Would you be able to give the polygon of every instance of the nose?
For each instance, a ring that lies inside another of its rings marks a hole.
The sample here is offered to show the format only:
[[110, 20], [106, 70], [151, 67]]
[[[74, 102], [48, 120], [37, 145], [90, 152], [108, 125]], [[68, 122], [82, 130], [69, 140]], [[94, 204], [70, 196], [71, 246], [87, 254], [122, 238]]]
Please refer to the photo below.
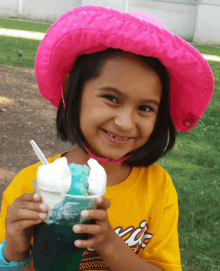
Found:
[[115, 124], [121, 128], [123, 130], [124, 130], [128, 131], [133, 129], [135, 124], [133, 113], [130, 110], [130, 113], [128, 110], [119, 112], [118, 113], [115, 119]]

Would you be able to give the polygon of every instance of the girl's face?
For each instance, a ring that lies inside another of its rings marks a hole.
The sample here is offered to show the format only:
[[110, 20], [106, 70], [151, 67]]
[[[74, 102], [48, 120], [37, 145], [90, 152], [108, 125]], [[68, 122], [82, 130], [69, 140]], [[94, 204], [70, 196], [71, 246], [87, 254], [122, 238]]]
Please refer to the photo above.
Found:
[[[101, 70], [100, 76], [87, 82], [82, 93], [80, 113], [80, 127], [83, 135], [87, 142], [87, 146], [92, 153], [98, 156], [105, 157], [116, 160], [121, 158], [130, 152], [138, 149], [144, 145], [148, 140], [154, 128], [157, 119], [157, 115], [162, 94], [162, 84], [158, 75], [134, 55], [127, 53], [123, 53], [106, 60]], [[119, 144], [108, 139], [106, 131], [118, 137], [131, 138], [123, 144]]]

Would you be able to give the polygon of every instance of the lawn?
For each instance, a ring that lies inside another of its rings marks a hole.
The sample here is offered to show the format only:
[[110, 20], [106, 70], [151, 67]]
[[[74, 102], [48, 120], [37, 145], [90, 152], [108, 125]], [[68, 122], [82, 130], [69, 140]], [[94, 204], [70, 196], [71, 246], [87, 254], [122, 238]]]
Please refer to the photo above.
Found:
[[49, 28], [51, 24], [41, 23], [28, 22], [24, 21], [7, 19], [0, 18], [0, 28], [12, 29], [30, 31], [37, 32], [46, 33]]
[[[176, 144], [173, 150], [163, 158], [158, 161], [158, 164], [162, 166], [168, 171], [171, 176], [177, 191], [179, 199], [179, 238], [183, 271], [193, 270], [194, 271], [220, 271], [220, 187], [220, 139], [219, 141], [220, 129], [220, 62], [216, 61], [208, 61], [211, 67], [215, 78], [215, 90], [213, 98], [207, 110], [196, 127], [193, 130], [186, 133], [178, 132]], [[21, 66], [34, 67], [34, 58], [40, 41], [27, 39], [7, 37], [0, 36], [0, 45], [1, 49], [0, 60], [0, 64], [15, 66]], [[8, 24], [2, 19], [0, 19], [0, 27], [14, 29], [18, 25], [19, 29], [42, 32], [44, 32], [48, 29], [49, 25], [45, 25], [29, 23], [25, 23], [27, 27], [25, 29], [23, 24], [12, 23]], [[203, 54], [210, 55], [220, 56], [220, 46], [202, 45], [192, 45]], [[23, 49], [23, 56], [18, 58], [18, 51]]]
[[[34, 40], [14, 37], [0, 36], [0, 46], [1, 50], [0, 55], [0, 64], [2, 64], [10, 66], [29, 67], [34, 68], [34, 62], [37, 49], [40, 43], [40, 40]], [[23, 52], [23, 56], [18, 57], [18, 53], [21, 49]]]
[[201, 53], [205, 55], [209, 55], [220, 56], [220, 45], [207, 45], [197, 44], [193, 44], [194, 47]]
[[183, 270], [204, 271], [220, 271], [220, 202], [220, 147], [219, 143], [220, 125], [220, 75], [220, 62], [215, 62], [209, 61], [211, 67], [213, 71], [216, 83], [215, 92], [212, 100], [201, 120], [194, 129], [186, 133], [178, 132], [177, 139], [174, 149], [157, 163], [162, 166], [168, 171], [171, 176], [177, 191], [179, 199], [179, 237]]

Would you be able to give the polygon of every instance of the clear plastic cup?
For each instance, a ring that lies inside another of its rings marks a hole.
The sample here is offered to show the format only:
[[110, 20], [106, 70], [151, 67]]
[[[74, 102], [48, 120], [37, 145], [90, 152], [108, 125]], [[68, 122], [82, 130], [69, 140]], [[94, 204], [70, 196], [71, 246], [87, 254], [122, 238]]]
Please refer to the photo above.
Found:
[[[83, 196], [78, 196], [66, 194], [59, 195], [52, 195], [52, 201], [55, 202], [53, 197], [60, 198], [61, 202], [55, 205], [50, 203], [51, 208], [46, 220], [41, 223], [34, 226], [34, 247], [32, 252], [34, 260], [34, 267], [36, 271], [51, 270], [49, 271], [58, 270], [66, 271], [71, 270], [77, 270], [81, 260], [82, 254], [84, 250], [79, 248], [74, 245], [74, 241], [79, 239], [84, 240], [88, 239], [88, 233], [82, 233], [82, 234], [73, 232], [72, 227], [76, 224], [94, 224], [95, 221], [82, 218], [80, 214], [82, 210], [96, 209], [95, 198], [99, 197], [99, 195]], [[51, 192], [38, 186], [36, 180], [32, 181], [32, 183], [36, 192], [40, 193], [45, 200], [42, 202], [48, 203], [46, 197], [51, 195]]]

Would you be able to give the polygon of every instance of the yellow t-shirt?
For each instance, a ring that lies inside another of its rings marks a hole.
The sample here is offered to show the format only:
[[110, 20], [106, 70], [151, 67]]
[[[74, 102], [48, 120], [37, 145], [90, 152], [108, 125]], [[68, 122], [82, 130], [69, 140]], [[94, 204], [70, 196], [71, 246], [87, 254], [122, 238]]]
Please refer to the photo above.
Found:
[[[104, 197], [111, 201], [111, 205], [107, 212], [110, 224], [118, 235], [125, 241], [127, 245], [145, 261], [155, 264], [160, 267], [165, 271], [181, 271], [180, 255], [179, 248], [177, 222], [178, 224], [178, 198], [175, 188], [169, 175], [164, 169], [154, 164], [147, 168], [133, 168], [129, 176], [122, 183], [106, 188], [106, 193]], [[3, 193], [1, 214], [0, 219], [0, 243], [5, 239], [5, 218], [7, 214], [7, 207], [14, 202], [15, 199], [25, 193], [30, 193], [35, 192], [30, 182], [36, 178], [37, 167], [42, 163], [38, 163], [21, 170]], [[109, 270], [108, 267], [96, 251], [89, 249], [85, 249], [78, 270]], [[65, 153], [48, 158], [48, 162], [52, 162]], [[33, 260], [31, 264], [33, 270]]]

